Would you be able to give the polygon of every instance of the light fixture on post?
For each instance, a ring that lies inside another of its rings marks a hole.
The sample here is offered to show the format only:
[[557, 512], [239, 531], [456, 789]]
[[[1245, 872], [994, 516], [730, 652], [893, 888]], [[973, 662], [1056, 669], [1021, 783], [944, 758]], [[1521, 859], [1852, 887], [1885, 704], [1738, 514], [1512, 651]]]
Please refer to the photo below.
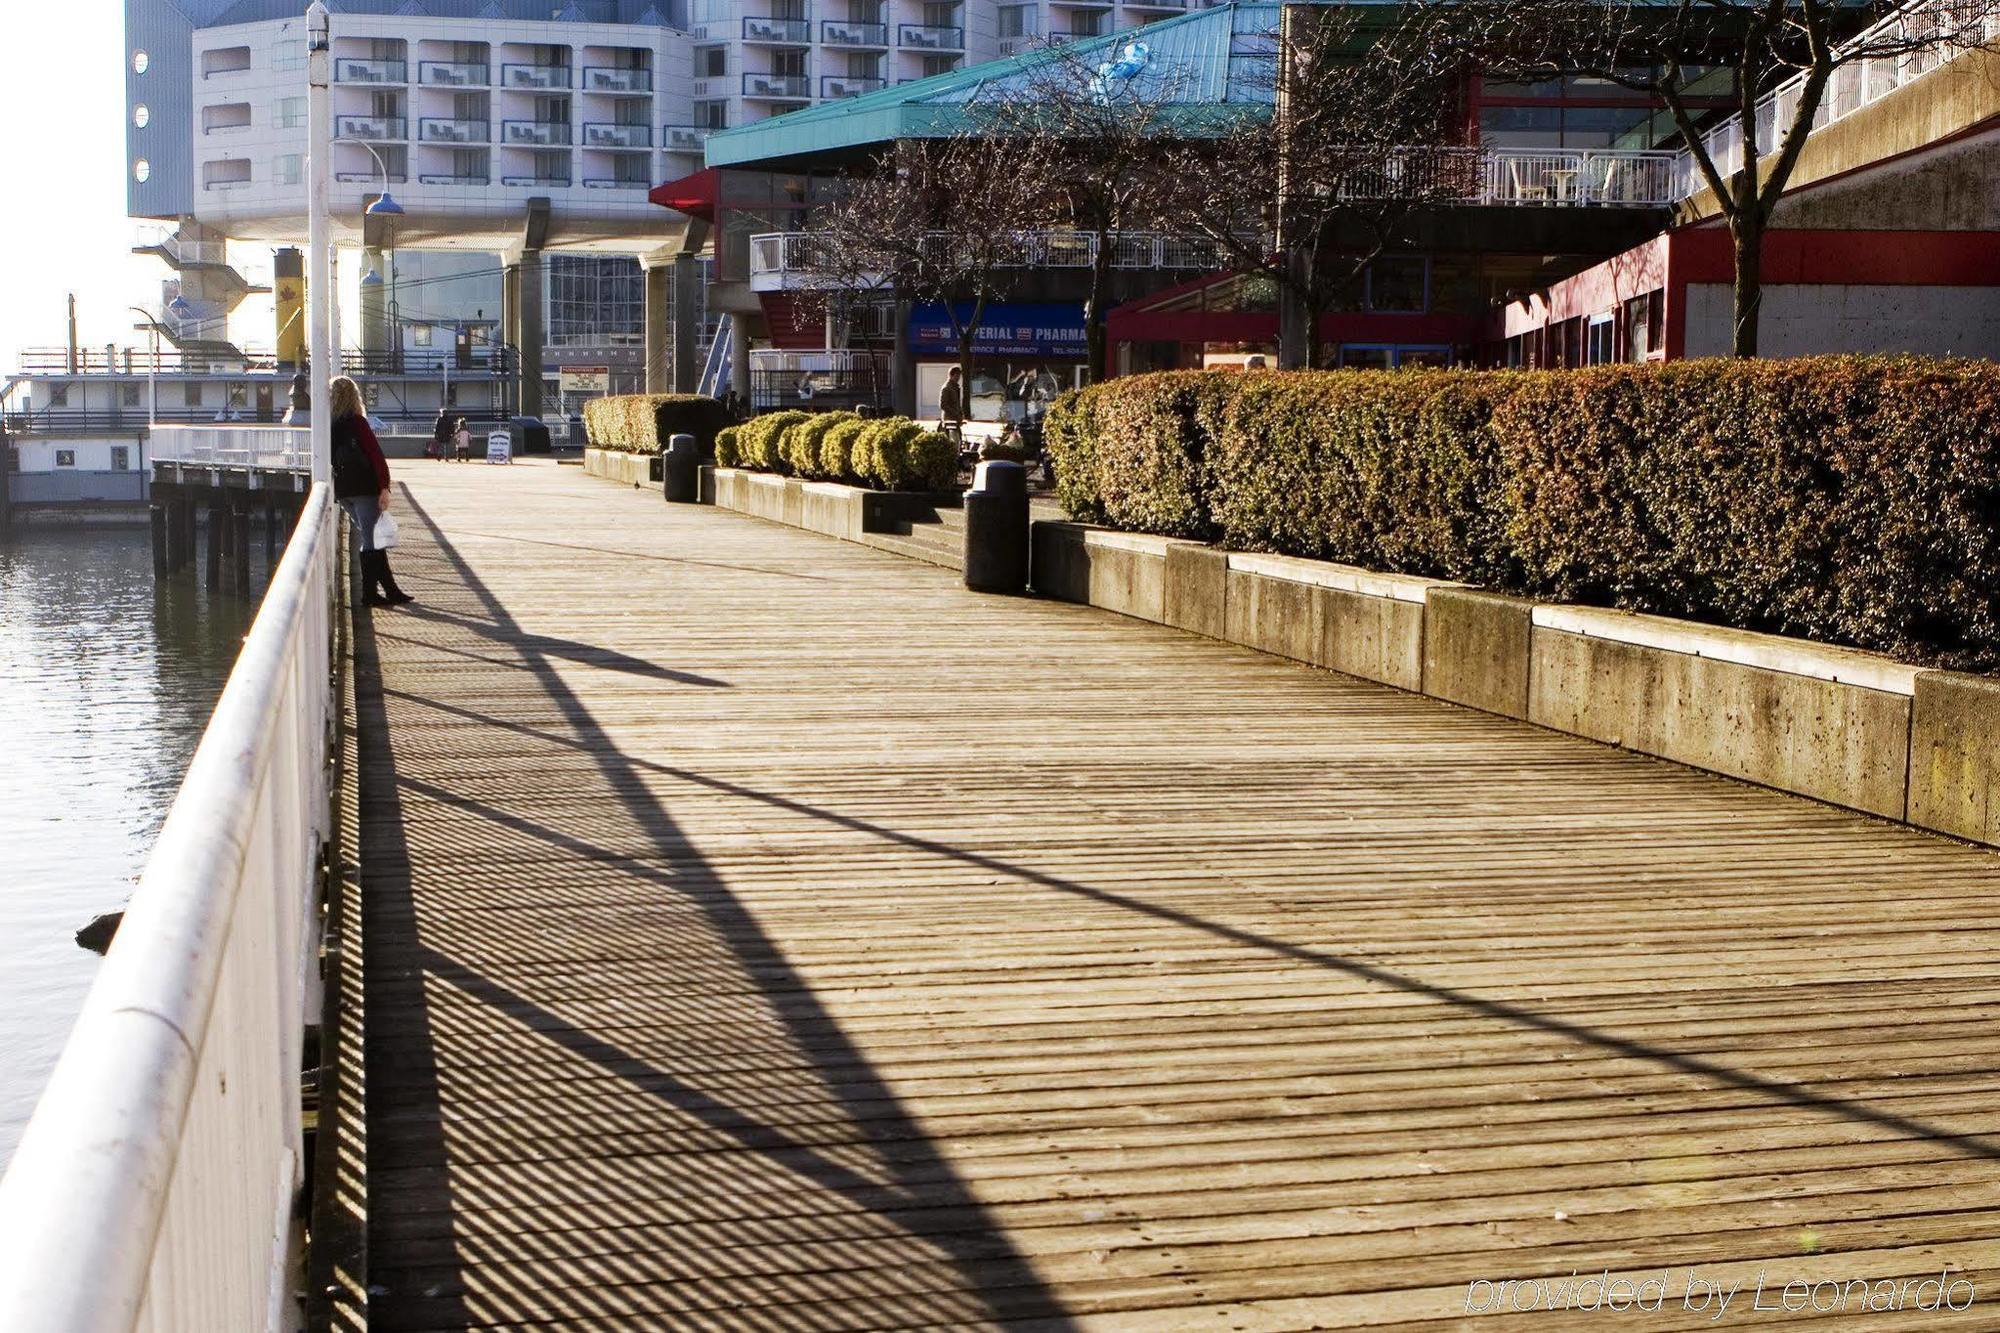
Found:
[[143, 319], [151, 337], [151, 357], [148, 367], [148, 421], [149, 429], [157, 425], [157, 375], [160, 358], [160, 340], [161, 326], [156, 316], [144, 309], [135, 305], [127, 307]]
[[391, 181], [384, 162], [378, 151], [367, 140], [350, 137], [341, 137], [331, 141], [337, 144], [353, 144], [363, 147], [372, 158], [382, 179], [382, 192], [364, 208], [364, 216], [402, 216], [406, 211], [394, 200], [390, 191]]

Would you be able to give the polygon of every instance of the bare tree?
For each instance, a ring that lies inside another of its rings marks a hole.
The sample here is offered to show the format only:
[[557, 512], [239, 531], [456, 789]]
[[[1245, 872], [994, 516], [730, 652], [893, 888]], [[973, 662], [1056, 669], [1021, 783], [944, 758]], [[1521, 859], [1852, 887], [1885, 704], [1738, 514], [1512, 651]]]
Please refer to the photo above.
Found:
[[1050, 222], [1069, 231], [1052, 245], [1076, 238], [1078, 253], [1087, 253], [1089, 277], [1083, 308], [1089, 374], [1098, 379], [1110, 373], [1106, 317], [1112, 296], [1112, 277], [1122, 234], [1160, 226], [1166, 200], [1160, 188], [1165, 141], [1180, 130], [1180, 94], [1188, 79], [1185, 68], [1154, 69], [1142, 60], [1143, 35], [1112, 50], [1055, 44], [1018, 76], [994, 80], [967, 109], [981, 133], [1020, 140], [1039, 174]]
[[1028, 257], [1026, 233], [1047, 215], [1042, 166], [1031, 140], [961, 133], [952, 137], [904, 141], [876, 162], [873, 170], [851, 180], [808, 232], [806, 267], [818, 274], [817, 294], [823, 304], [846, 294], [877, 292], [905, 300], [941, 304], [952, 327], [965, 394], [970, 392], [973, 347], [989, 306], [1005, 295], [1025, 270]]
[[[1531, 79], [1587, 74], [1656, 99], [1671, 118], [1701, 184], [1711, 193], [1732, 237], [1734, 264], [1732, 352], [1739, 357], [1756, 356], [1759, 343], [1762, 241], [1837, 76], [1845, 69], [1856, 84], [1884, 64], [1929, 63], [1947, 52], [1984, 44], [1994, 0], [1923, 0], [1905, 5], [1882, 0], [1610, 0], [1501, 0], [1478, 10], [1476, 58], [1490, 73]], [[1740, 132], [1707, 140], [1698, 119], [1709, 99], [1723, 100], [1733, 112]]]
[[1396, 7], [1302, 4], [1284, 6], [1279, 30], [1266, 36], [1275, 113], [1267, 117], [1250, 104], [1224, 109], [1199, 131], [1178, 136], [1157, 158], [1159, 211], [1212, 244], [1222, 262], [1239, 271], [1268, 274], [1281, 297], [1281, 364], [1292, 367], [1320, 365], [1320, 317], [1354, 289], [1373, 260], [1405, 240], [1414, 214], [1471, 197], [1481, 176], [1479, 149], [1464, 142], [1458, 99], [1464, 53], [1445, 27], [1451, 7], [1421, 2]]

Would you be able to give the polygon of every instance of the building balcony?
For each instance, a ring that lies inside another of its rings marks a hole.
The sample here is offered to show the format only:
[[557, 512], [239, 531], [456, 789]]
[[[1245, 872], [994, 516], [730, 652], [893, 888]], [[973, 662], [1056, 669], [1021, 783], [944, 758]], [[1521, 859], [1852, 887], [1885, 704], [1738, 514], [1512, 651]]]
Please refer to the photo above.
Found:
[[487, 187], [490, 183], [490, 176], [483, 174], [460, 175], [456, 174], [423, 174], [418, 177], [420, 184], [427, 186], [452, 187]]
[[585, 189], [631, 190], [648, 190], [651, 185], [651, 180], [640, 178], [586, 178], [582, 183]]
[[429, 143], [464, 144], [484, 144], [490, 142], [491, 130], [490, 121], [443, 118], [424, 118], [419, 121], [419, 141]]
[[646, 69], [603, 67], [586, 67], [582, 72], [582, 91], [612, 96], [625, 95], [650, 96], [654, 88], [652, 70]]
[[572, 179], [568, 176], [506, 176], [501, 179], [504, 186], [518, 188], [570, 188]]
[[809, 20], [760, 16], [746, 16], [742, 18], [742, 40], [751, 43], [785, 45], [809, 45], [811, 41], [811, 25]]
[[747, 98], [787, 101], [808, 101], [811, 97], [809, 76], [765, 73], [744, 73], [742, 77], [742, 95]]
[[341, 116], [335, 118], [335, 138], [377, 142], [406, 140], [408, 136], [408, 122], [404, 117], [381, 116]]
[[663, 149], [670, 152], [680, 152], [699, 153], [703, 151], [706, 137], [712, 132], [710, 127], [671, 124], [663, 126], [661, 144]]
[[821, 24], [821, 42], [826, 45], [856, 48], [886, 49], [889, 44], [887, 24], [840, 20], [823, 20]]
[[424, 61], [419, 64], [419, 82], [425, 85], [455, 87], [485, 87], [491, 85], [491, 67], [484, 63]]
[[502, 142], [511, 145], [557, 147], [572, 144], [573, 130], [571, 123], [563, 121], [509, 120], [502, 123]]
[[409, 83], [407, 61], [378, 59], [339, 58], [334, 61], [334, 78], [337, 83], [396, 85]]
[[356, 172], [340, 172], [335, 174], [334, 179], [336, 183], [366, 185], [401, 185], [407, 182], [407, 175], [400, 173], [390, 173], [385, 176], [383, 171], [372, 169], [368, 171]]
[[960, 27], [948, 27], [912, 24], [898, 24], [898, 45], [905, 49], [944, 52], [961, 52], [964, 48], [964, 29]]
[[509, 89], [540, 90], [569, 90], [572, 86], [572, 67], [563, 65], [506, 64], [501, 67], [501, 87]]
[[649, 149], [652, 143], [649, 125], [601, 123], [588, 123], [583, 126], [582, 145], [587, 148], [610, 149]]
[[884, 87], [886, 82], [882, 77], [839, 75], [829, 75], [821, 77], [820, 94], [822, 99], [841, 99], [850, 98], [877, 91]]

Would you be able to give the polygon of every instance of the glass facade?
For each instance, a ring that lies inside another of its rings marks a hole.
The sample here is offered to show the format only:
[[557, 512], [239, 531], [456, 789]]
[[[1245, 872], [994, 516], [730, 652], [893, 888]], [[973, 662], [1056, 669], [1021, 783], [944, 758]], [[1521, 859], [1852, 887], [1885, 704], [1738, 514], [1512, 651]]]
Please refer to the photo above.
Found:
[[639, 263], [633, 258], [578, 255], [549, 255], [547, 341], [550, 346], [642, 346], [644, 339], [644, 279]]

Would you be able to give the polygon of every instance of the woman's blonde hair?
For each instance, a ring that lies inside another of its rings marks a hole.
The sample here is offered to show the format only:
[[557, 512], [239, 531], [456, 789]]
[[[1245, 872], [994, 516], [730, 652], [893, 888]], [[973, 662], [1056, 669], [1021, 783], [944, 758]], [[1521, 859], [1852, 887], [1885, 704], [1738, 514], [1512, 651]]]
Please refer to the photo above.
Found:
[[330, 384], [330, 403], [332, 419], [339, 420], [349, 416], [363, 414], [362, 400], [358, 386], [352, 378], [345, 376], [333, 378]]

